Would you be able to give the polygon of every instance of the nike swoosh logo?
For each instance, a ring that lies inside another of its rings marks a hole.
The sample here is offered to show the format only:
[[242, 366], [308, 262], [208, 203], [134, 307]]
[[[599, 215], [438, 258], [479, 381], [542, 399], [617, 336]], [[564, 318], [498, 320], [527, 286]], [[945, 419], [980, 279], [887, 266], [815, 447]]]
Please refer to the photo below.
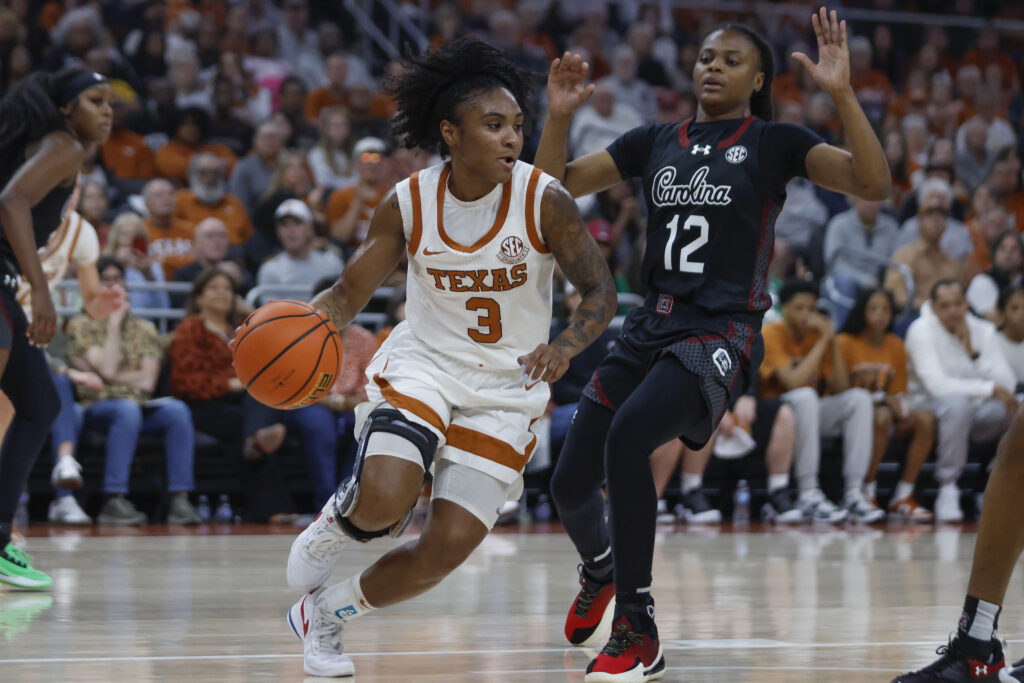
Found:
[[539, 384], [544, 380], [538, 380], [530, 384], [526, 385], [524, 389], [529, 390], [531, 389], [538, 384]]
[[303, 637], [305, 637], [308, 632], [310, 622], [308, 618], [306, 617], [304, 608], [307, 597], [303, 598], [302, 602], [300, 605], [300, 615], [302, 620], [303, 626]]
[[423, 256], [428, 256], [437, 255], [445, 253], [445, 251], [444, 250], [438, 251], [433, 251], [429, 250], [425, 247], [422, 252]]

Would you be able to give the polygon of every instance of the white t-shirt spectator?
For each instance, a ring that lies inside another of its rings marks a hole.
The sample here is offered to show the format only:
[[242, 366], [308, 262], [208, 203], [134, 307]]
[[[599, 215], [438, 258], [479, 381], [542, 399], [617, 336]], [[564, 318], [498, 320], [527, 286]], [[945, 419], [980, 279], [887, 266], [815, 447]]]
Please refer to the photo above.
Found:
[[1003, 354], [1010, 366], [1013, 370], [1018, 384], [1024, 383], [1024, 342], [1015, 342], [1006, 337], [1003, 333], [999, 333], [998, 337], [998, 341]]
[[577, 158], [589, 153], [603, 150], [616, 139], [625, 133], [643, 124], [643, 120], [634, 108], [622, 102], [616, 102], [609, 117], [601, 117], [589, 104], [582, 107], [572, 123], [569, 136], [571, 146]]
[[[999, 287], [989, 273], [983, 272], [975, 276], [971, 281], [966, 291], [965, 295], [968, 303], [974, 313], [980, 316], [986, 315], [996, 309], [1000, 291]], [[1021, 282], [1018, 277], [1016, 283]]]
[[312, 250], [305, 259], [294, 259], [285, 252], [280, 253], [265, 262], [259, 269], [257, 276], [257, 284], [261, 286], [281, 284], [288, 285], [306, 285], [312, 287], [323, 278], [335, 278], [340, 275], [344, 267], [343, 261], [335, 253]]

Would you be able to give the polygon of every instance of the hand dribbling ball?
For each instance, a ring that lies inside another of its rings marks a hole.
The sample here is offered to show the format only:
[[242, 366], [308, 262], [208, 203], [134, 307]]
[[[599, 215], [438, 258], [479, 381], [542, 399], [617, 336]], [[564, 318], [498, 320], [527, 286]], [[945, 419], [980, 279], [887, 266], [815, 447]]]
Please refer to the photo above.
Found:
[[233, 352], [233, 363], [238, 378], [252, 397], [270, 407], [281, 409], [296, 409], [313, 404], [329, 392], [336, 380], [342, 359], [342, 345], [338, 331], [326, 315], [310, 304], [295, 300], [278, 300], [265, 304], [250, 314], [238, 329]]

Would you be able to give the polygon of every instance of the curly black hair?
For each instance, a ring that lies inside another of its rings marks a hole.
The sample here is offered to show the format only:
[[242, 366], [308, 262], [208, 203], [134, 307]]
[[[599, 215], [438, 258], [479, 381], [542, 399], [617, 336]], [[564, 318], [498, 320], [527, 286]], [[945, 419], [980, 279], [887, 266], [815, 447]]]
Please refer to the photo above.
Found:
[[403, 60], [406, 72], [385, 82], [385, 90], [395, 98], [399, 109], [392, 122], [393, 131], [407, 148], [419, 147], [448, 156], [450, 152], [440, 133], [441, 121], [459, 122], [454, 112], [457, 105], [485, 92], [498, 88], [505, 88], [511, 93], [524, 113], [527, 131], [535, 88], [541, 76], [522, 69], [504, 57], [501, 51], [473, 37], [464, 37], [448, 43], [435, 50], [419, 55], [409, 55]]

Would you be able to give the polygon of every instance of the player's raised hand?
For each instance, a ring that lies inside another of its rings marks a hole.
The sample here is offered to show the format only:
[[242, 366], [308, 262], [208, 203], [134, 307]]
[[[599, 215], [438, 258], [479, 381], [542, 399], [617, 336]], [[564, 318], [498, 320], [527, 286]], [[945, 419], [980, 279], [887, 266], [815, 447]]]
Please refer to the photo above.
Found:
[[583, 86], [590, 66], [579, 54], [571, 53], [567, 51], [563, 56], [552, 61], [548, 76], [547, 95], [549, 112], [553, 114], [570, 115], [589, 99], [594, 89], [594, 84]]
[[817, 65], [803, 52], [794, 52], [792, 56], [800, 62], [810, 73], [819, 87], [830, 94], [850, 87], [850, 62], [847, 38], [846, 21], [838, 21], [836, 10], [830, 13], [822, 6], [817, 14], [812, 15], [812, 22], [817, 40], [819, 56]]

